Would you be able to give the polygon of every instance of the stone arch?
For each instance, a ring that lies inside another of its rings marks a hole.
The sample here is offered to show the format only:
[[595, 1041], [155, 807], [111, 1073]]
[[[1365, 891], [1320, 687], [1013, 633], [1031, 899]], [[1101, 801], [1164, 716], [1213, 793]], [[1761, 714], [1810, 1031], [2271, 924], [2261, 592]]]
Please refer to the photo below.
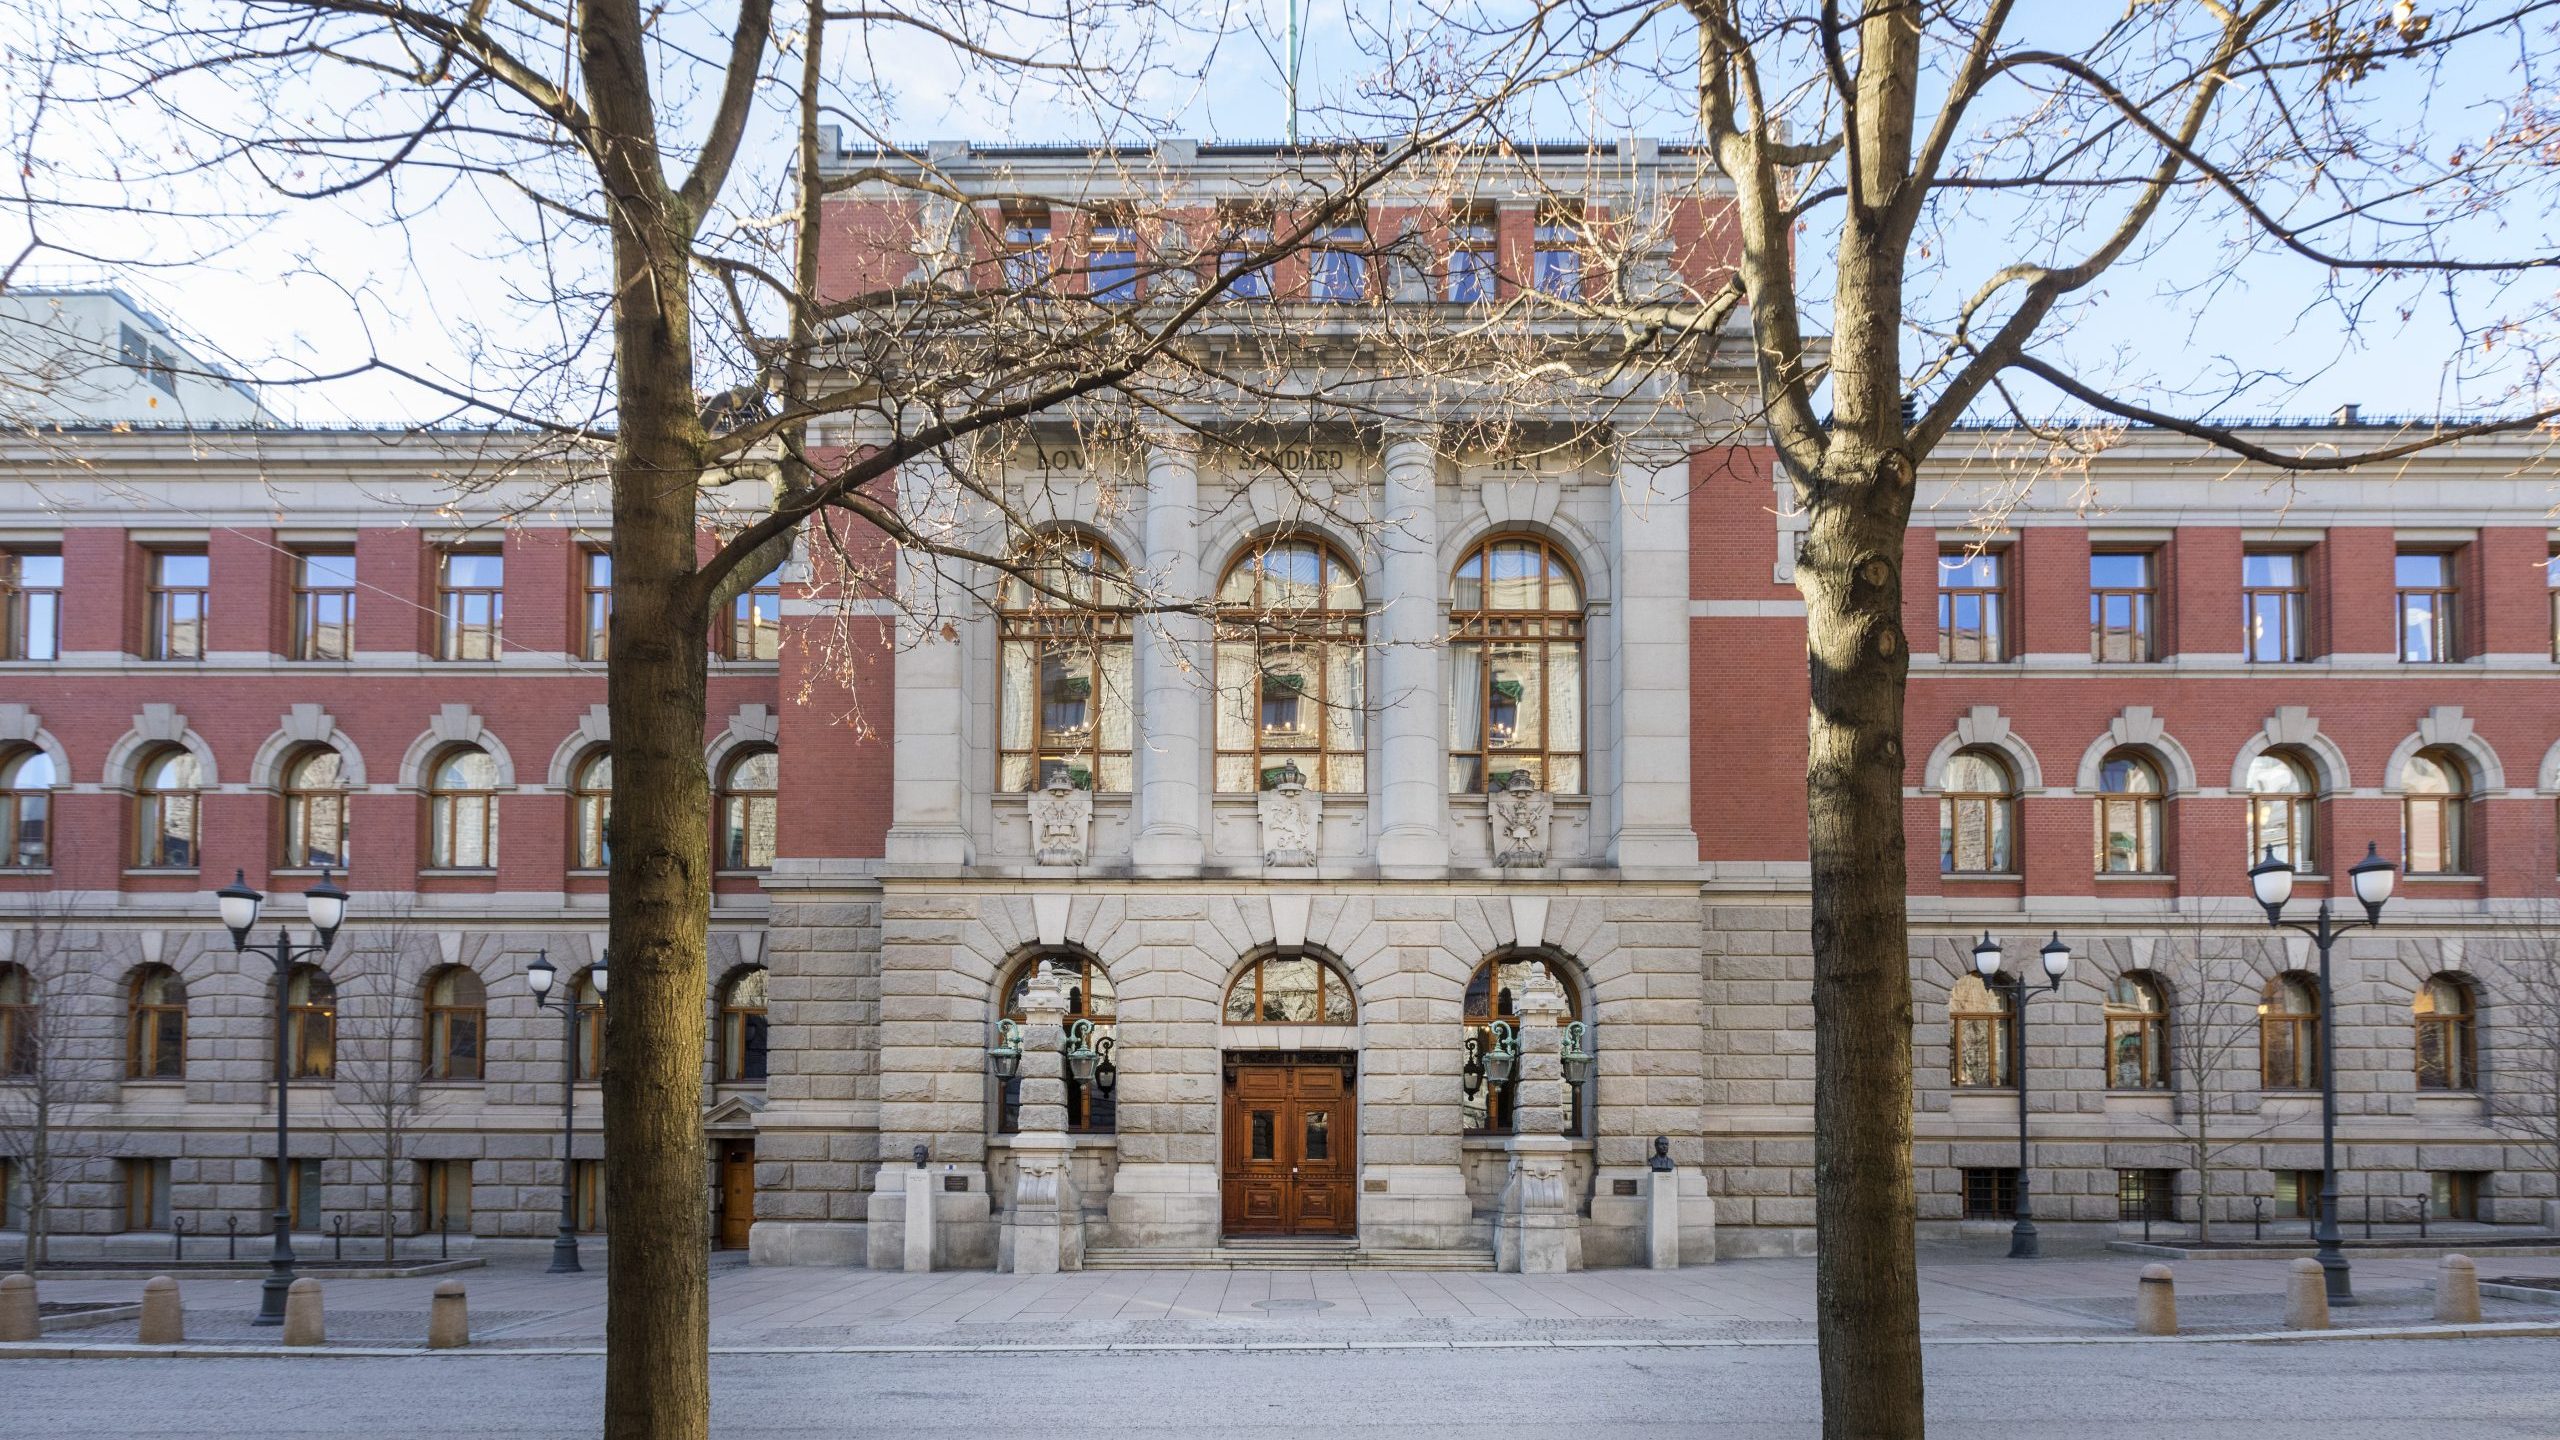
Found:
[[578, 724], [556, 748], [546, 770], [545, 787], [555, 792], [566, 792], [574, 782], [576, 765], [592, 750], [610, 745], [609, 711], [607, 705], [591, 705]]
[[132, 727], [109, 748], [102, 770], [101, 782], [110, 788], [130, 789], [134, 783], [136, 767], [144, 756], [162, 745], [177, 745], [187, 750], [199, 763], [201, 788], [209, 791], [220, 784], [213, 748], [189, 724], [185, 716], [172, 705], [153, 703], [134, 716]]
[[739, 707], [722, 731], [713, 737], [705, 752], [706, 770], [715, 788], [719, 782], [721, 770], [734, 754], [747, 747], [760, 746], [778, 746], [779, 726], [778, 718], [766, 705], [750, 704]]
[[[1264, 945], [1250, 948], [1225, 968], [1217, 990], [1217, 1016], [1219, 1025], [1287, 1024], [1305, 1026], [1359, 1026], [1364, 1010], [1360, 984], [1350, 967], [1326, 947], [1311, 945], [1293, 946]], [[1255, 968], [1271, 961], [1299, 959], [1311, 959], [1345, 985], [1353, 1012], [1348, 1021], [1327, 1021], [1321, 1018], [1306, 1022], [1268, 1021], [1257, 1015], [1250, 1019], [1234, 1020], [1227, 1017], [1227, 1005], [1239, 983], [1250, 981]]]
[[279, 728], [263, 741], [253, 757], [247, 780], [252, 788], [271, 792], [283, 788], [283, 769], [288, 758], [307, 746], [323, 746], [338, 752], [344, 785], [351, 790], [367, 784], [362, 753], [325, 708], [315, 704], [297, 704], [279, 719]]
[[[1438, 553], [1440, 600], [1447, 599], [1449, 580], [1460, 563], [1479, 546], [1503, 536], [1517, 534], [1544, 538], [1559, 547], [1580, 578], [1586, 610], [1605, 606], [1614, 587], [1605, 544], [1560, 507], [1551, 493], [1545, 503], [1525, 513], [1507, 507], [1499, 513], [1490, 503], [1445, 534]], [[1552, 492], [1556, 486], [1541, 487]]]
[[2560, 741], [2556, 741], [2546, 752], [2537, 770], [2536, 788], [2544, 793], [2560, 793]]
[[2311, 758], [2318, 795], [2324, 796], [2352, 789], [2350, 770], [2344, 752], [2324, 733], [2315, 717], [2304, 706], [2280, 706], [2268, 717], [2260, 731], [2245, 739], [2235, 756], [2228, 788], [2235, 794], [2246, 794], [2248, 766], [2260, 755], [2272, 749], [2287, 749], [2299, 752]]
[[2417, 727], [2398, 744], [2389, 756], [2380, 782], [2384, 794], [2399, 795], [2402, 788], [2401, 773], [2407, 761], [2424, 749], [2444, 748], [2461, 756], [2471, 770], [2469, 792], [2472, 797], [2494, 796], [2506, 788], [2502, 762], [2488, 742], [2477, 734], [2473, 723], [2458, 706], [2435, 706], [2419, 722]]
[[12, 702], [0, 705], [0, 747], [31, 746], [47, 755], [54, 767], [57, 788], [69, 787], [73, 782], [67, 751], [56, 737], [42, 725], [40, 718], [26, 705]]
[[2075, 790], [2090, 795], [2098, 790], [2100, 774], [2107, 756], [2123, 748], [2143, 752], [2157, 761], [2164, 772], [2171, 795], [2192, 795], [2200, 783], [2192, 758], [2149, 707], [2131, 706], [2122, 711], [2083, 753], [2076, 771]]
[[452, 703], [444, 705], [425, 730], [411, 744], [403, 756], [397, 784], [404, 790], [415, 792], [424, 789], [427, 767], [438, 753], [455, 745], [475, 745], [489, 754], [499, 770], [498, 789], [504, 791], [515, 789], [517, 780], [512, 758], [504, 744], [468, 704]]
[[1212, 602], [1227, 575], [1251, 548], [1266, 542], [1301, 540], [1319, 544], [1341, 557], [1351, 567], [1365, 612], [1383, 603], [1380, 557], [1346, 540], [1331, 528], [1304, 518], [1267, 518], [1256, 516], [1231, 532], [1221, 545], [1204, 542], [1203, 553], [1217, 556], [1214, 565], [1206, 568], [1202, 579]]
[[2021, 796], [2044, 789], [2040, 765], [2034, 750], [2014, 730], [1996, 706], [1974, 706], [1933, 749], [1924, 767], [1923, 788], [1934, 791], [1939, 788], [1946, 764], [1961, 751], [1971, 748], [1989, 749], [2003, 756], [2015, 771]]

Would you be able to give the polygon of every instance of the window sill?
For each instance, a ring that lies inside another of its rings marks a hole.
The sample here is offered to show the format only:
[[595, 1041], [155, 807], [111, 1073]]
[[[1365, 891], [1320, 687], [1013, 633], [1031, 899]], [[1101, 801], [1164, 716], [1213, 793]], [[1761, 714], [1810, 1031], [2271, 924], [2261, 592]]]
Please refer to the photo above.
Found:
[[52, 874], [51, 867], [6, 866], [0, 868], [0, 876], [43, 876]]
[[173, 877], [183, 878], [199, 876], [200, 871], [195, 868], [151, 867], [128, 867], [121, 873], [127, 878]]
[[2434, 883], [2443, 884], [2480, 884], [2485, 877], [2471, 873], [2433, 872], [2410, 873], [2404, 872], [2401, 878], [2404, 882], [2424, 884]]
[[486, 1087], [486, 1079], [442, 1079], [426, 1078], [417, 1082], [422, 1090], [480, 1090]]
[[564, 872], [570, 878], [609, 878], [610, 868], [606, 866], [589, 867], [585, 866], [572, 866]]
[[2015, 872], [1981, 872], [1941, 871], [1939, 877], [1942, 883], [1996, 883], [2015, 884], [2022, 882], [2023, 876]]
[[417, 872], [421, 878], [494, 878], [497, 873], [496, 867], [426, 867]]
[[2130, 872], [2102, 871], [2093, 873], [2093, 879], [2101, 883], [2152, 883], [2175, 882], [2176, 878], [2175, 872]]
[[771, 867], [751, 867], [734, 869], [719, 869], [715, 871], [714, 879], [742, 879], [762, 877], [771, 873]]

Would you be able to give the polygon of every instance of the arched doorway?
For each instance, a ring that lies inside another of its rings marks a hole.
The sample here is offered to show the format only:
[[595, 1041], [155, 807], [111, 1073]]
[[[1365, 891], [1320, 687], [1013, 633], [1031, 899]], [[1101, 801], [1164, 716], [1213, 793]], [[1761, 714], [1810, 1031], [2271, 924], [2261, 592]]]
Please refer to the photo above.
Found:
[[1228, 1042], [1223, 1064], [1222, 1147], [1222, 1229], [1229, 1236], [1347, 1237], [1355, 1234], [1357, 1205], [1355, 1001], [1348, 977], [1324, 959], [1308, 954], [1269, 955], [1247, 964], [1230, 983], [1221, 1016]]

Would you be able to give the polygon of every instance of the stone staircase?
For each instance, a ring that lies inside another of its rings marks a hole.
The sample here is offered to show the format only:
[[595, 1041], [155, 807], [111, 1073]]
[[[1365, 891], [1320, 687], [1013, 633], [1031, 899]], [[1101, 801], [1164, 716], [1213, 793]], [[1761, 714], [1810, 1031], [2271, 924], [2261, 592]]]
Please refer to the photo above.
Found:
[[1394, 1271], [1493, 1271], [1495, 1259], [1489, 1250], [1427, 1250], [1366, 1248], [1354, 1239], [1230, 1239], [1212, 1248], [1134, 1249], [1087, 1246], [1084, 1263], [1087, 1270]]

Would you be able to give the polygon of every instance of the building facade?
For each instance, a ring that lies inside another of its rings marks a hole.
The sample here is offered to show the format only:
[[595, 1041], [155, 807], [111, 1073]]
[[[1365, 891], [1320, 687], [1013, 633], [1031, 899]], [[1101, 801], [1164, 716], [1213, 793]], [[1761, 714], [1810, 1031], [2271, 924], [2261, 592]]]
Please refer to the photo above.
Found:
[[[773, 1263], [902, 1264], [910, 1157], [931, 1167], [938, 1264], [1018, 1264], [1035, 1213], [1064, 1263], [1180, 1263], [1247, 1236], [1349, 1244], [1380, 1259], [1591, 1265], [1640, 1263], [1657, 1136], [1676, 1168], [1684, 1259], [1796, 1251], [1811, 1244], [1813, 1056], [1803, 808], [1804, 643], [1787, 488], [1713, 371], [1640, 376], [1617, 423], [1556, 445], [1489, 443], [1444, 410], [1230, 436], [1208, 421], [1109, 440], [1062, 422], [976, 463], [1048, 588], [907, 564], [896, 607], [843, 598], [804, 554], [723, 623], [704, 744], [719, 797], [703, 1099], [715, 1242]], [[2297, 866], [2300, 912], [2373, 845], [2408, 871], [2382, 920], [2334, 956], [2346, 1217], [2547, 1226], [2554, 1218], [2560, 677], [2549, 466], [2535, 437], [2470, 442], [2377, 473], [2273, 482], [2177, 438], [2134, 432], [2067, 468], [2006, 431], [1960, 433], [1931, 464], [1903, 568], [1912, 666], [1905, 774], [1922, 1225], [1997, 1222], [2015, 1192], [2018, 1061], [2026, 1060], [2038, 1221], [2105, 1228], [2145, 1214], [2289, 1219], [2319, 1165], [2314, 961], [2249, 903], [2246, 869], [2271, 849]], [[562, 1050], [597, 1033], [537, 1008], [523, 978], [538, 954], [574, 978], [601, 954], [610, 737], [601, 702], [607, 535], [574, 482], [504, 473], [501, 438], [248, 430], [92, 435], [77, 475], [34, 447], [1, 461], [12, 646], [0, 669], [11, 1011], [58, 1061], [74, 1167], [53, 1228], [103, 1248], [260, 1212], [287, 1183], [311, 1228], [467, 1230], [485, 1245], [546, 1234], [558, 1212]], [[1555, 186], [1492, 176], [1450, 230], [1413, 231], [1381, 197], [1367, 230], [1457, 236], [1419, 278], [1306, 264], [1274, 275], [1275, 303], [1465, 308], [1581, 276], [1545, 254]], [[234, 870], [286, 897], [335, 864], [357, 894], [354, 920], [293, 1011], [330, 1052], [296, 1087], [296, 1173], [265, 1164], [274, 977], [215, 925], [208, 893]], [[1688, 160], [1633, 142], [1581, 167], [1593, 211], [1634, 214], [1695, 192]], [[2018, 964], [2056, 933], [2079, 959], [2019, 1030], [2014, 992], [1967, 978], [1985, 934]], [[998, 195], [1058, 187], [1077, 154], [934, 148], [942, 171]], [[1150, 158], [1212, 201], [1287, 162], [1270, 151], [1174, 146]], [[922, 228], [856, 195], [834, 274], [855, 277]], [[1053, 597], [1127, 583], [1213, 599], [1205, 612], [1108, 618]], [[1710, 224], [1674, 219], [1656, 264], [1712, 266]], [[596, 1103], [582, 1093], [572, 1198], [598, 1193]], [[2351, 448], [2375, 431], [2346, 417], [2261, 438]]]

